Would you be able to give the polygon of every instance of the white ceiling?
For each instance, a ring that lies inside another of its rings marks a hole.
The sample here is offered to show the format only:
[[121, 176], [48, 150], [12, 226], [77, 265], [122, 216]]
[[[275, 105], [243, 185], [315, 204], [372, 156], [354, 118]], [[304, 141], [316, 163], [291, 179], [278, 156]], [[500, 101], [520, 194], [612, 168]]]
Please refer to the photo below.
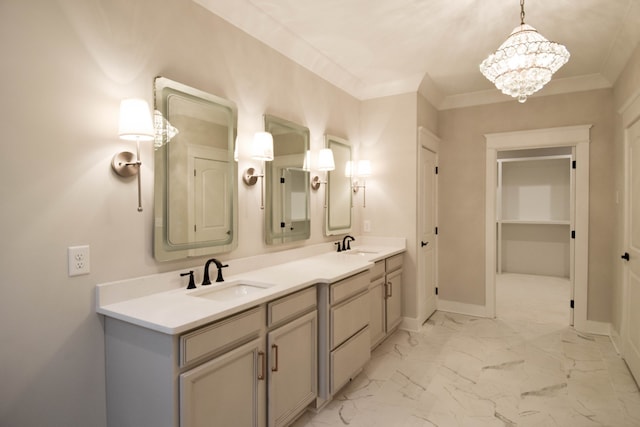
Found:
[[[479, 73], [478, 64], [498, 47], [520, 22], [520, 0], [193, 0], [214, 13], [359, 99], [365, 99], [419, 90], [439, 109], [507, 100]], [[608, 87], [612, 86], [640, 39], [640, 0], [527, 0], [525, 4], [525, 22], [533, 26], [546, 38], [565, 45], [571, 54], [569, 62], [556, 73], [552, 81], [540, 94], [548, 94]]]

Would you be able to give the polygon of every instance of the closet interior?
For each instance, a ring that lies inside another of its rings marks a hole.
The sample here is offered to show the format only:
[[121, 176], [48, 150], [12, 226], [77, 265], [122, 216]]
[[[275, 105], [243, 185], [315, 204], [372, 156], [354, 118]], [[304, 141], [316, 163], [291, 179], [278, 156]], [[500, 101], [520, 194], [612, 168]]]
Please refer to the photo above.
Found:
[[561, 278], [570, 281], [573, 273], [573, 251], [571, 234], [574, 215], [573, 204], [575, 187], [572, 176], [573, 149], [569, 146], [560, 148], [502, 151], [498, 152], [497, 179], [498, 184], [496, 201], [497, 205], [497, 274], [502, 275], [508, 273]]

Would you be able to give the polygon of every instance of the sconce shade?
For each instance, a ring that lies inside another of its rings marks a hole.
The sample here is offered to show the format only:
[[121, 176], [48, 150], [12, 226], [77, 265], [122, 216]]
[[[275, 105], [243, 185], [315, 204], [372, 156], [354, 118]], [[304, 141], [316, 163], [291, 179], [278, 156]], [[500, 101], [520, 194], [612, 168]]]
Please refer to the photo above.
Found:
[[359, 160], [357, 166], [357, 176], [362, 177], [367, 177], [371, 175], [371, 164], [369, 160]]
[[251, 156], [253, 159], [265, 161], [271, 161], [274, 159], [273, 142], [273, 138], [270, 132], [258, 132], [254, 135], [251, 154]]
[[155, 131], [152, 118], [150, 112], [149, 107], [146, 101], [141, 99], [125, 99], [121, 101], [119, 121], [119, 137], [124, 140], [143, 141], [155, 140]]
[[332, 150], [328, 148], [324, 148], [319, 151], [318, 160], [318, 171], [330, 171], [335, 170], [335, 164]]
[[350, 178], [353, 177], [354, 172], [354, 168], [353, 161], [347, 161], [345, 167], [345, 176]]

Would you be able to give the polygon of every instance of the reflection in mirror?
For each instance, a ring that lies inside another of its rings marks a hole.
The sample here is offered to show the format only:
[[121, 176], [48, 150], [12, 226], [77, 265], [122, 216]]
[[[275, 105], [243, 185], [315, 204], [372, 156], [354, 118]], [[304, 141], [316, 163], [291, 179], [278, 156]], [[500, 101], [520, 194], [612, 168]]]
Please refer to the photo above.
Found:
[[350, 143], [346, 140], [326, 134], [325, 139], [326, 147], [331, 149], [333, 153], [335, 165], [335, 170], [328, 172], [327, 182], [327, 206], [325, 218], [325, 235], [330, 235], [343, 234], [351, 232], [351, 215], [352, 203], [351, 178], [347, 168], [352, 163]]
[[265, 164], [266, 199], [265, 208], [265, 240], [269, 245], [308, 239], [310, 235], [309, 188], [309, 173], [305, 160], [309, 146], [309, 130], [305, 127], [273, 116], [265, 115], [265, 130], [273, 135], [274, 160]]
[[155, 81], [155, 108], [164, 116], [163, 126], [174, 126], [178, 133], [170, 140], [166, 140], [167, 130], [163, 129], [162, 135], [165, 140], [156, 144], [155, 163], [155, 206], [154, 255], [157, 260], [164, 261], [231, 251], [237, 244], [237, 166], [233, 159], [237, 120], [236, 106], [232, 102], [168, 79], [159, 76]]

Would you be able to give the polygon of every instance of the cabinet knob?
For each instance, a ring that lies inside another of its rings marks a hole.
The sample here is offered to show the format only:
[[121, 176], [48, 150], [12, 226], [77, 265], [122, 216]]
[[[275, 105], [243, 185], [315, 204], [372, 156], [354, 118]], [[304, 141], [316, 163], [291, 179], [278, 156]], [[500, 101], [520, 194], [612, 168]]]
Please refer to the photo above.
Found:
[[430, 243], [428, 242], [421, 241], [421, 247], [424, 247], [428, 245]]
[[628, 252], [626, 252], [620, 257], [623, 259], [627, 261], [631, 260], [630, 259], [630, 256]]

